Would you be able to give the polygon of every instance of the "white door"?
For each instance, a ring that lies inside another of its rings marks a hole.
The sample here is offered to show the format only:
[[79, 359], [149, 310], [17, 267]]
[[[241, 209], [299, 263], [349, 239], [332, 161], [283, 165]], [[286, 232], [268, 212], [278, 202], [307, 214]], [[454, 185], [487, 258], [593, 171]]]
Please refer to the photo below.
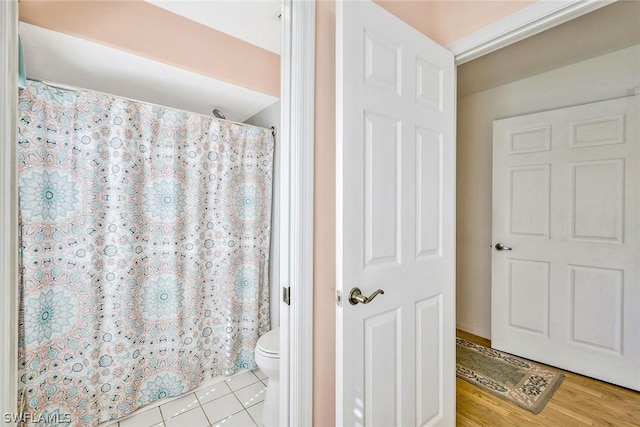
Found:
[[[454, 210], [455, 193], [454, 178], [455, 159], [454, 119], [454, 59], [452, 54], [377, 5], [368, 1], [337, 2], [336, 21], [337, 35], [337, 290], [342, 293], [342, 304], [337, 310], [337, 426], [380, 426], [453, 425], [455, 417]], [[350, 290], [356, 286], [369, 298], [378, 288], [384, 291], [367, 304], [352, 305], [349, 301]]]
[[492, 345], [498, 349], [640, 391], [640, 167], [639, 100], [635, 96], [494, 121], [493, 245], [501, 243], [512, 250], [493, 250], [492, 281]]

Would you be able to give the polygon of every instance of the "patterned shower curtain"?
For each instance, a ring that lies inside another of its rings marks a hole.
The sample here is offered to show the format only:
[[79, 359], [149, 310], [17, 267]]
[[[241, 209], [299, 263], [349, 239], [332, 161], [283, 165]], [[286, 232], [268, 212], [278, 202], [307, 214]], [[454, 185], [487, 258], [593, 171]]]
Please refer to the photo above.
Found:
[[93, 426], [104, 421], [119, 418], [150, 402], [186, 392], [210, 378], [254, 367], [254, 350], [258, 337], [269, 329], [269, 296], [268, 275], [273, 149], [273, 138], [267, 129], [221, 121], [211, 117], [156, 106], [91, 91], [62, 90], [37, 82], [30, 82], [19, 94], [19, 191], [21, 251], [21, 289], [19, 349], [23, 411], [41, 419], [71, 420], [71, 425]]

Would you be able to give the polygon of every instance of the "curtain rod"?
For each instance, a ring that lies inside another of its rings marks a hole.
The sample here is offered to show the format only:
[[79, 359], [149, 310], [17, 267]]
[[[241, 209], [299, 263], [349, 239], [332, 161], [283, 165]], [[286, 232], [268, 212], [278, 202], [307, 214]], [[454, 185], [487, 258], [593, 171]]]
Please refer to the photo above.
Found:
[[[64, 84], [47, 81], [30, 77], [27, 77], [26, 80], [43, 83], [54, 88], [76, 92], [84, 90], [85, 91], [92, 91], [92, 90]], [[187, 113], [203, 115], [204, 116], [209, 116], [207, 115], [188, 111], [183, 109], [165, 106], [149, 102], [137, 100], [120, 95], [110, 94], [100, 91], [93, 91], [95, 92], [99, 92], [106, 95], [119, 97], [133, 102], [144, 103], [162, 108], [173, 108]], [[211, 117], [216, 120], [228, 122], [233, 124], [257, 127], [270, 130], [273, 137], [275, 137], [278, 129], [274, 126], [267, 128], [250, 124], [215, 117]]]

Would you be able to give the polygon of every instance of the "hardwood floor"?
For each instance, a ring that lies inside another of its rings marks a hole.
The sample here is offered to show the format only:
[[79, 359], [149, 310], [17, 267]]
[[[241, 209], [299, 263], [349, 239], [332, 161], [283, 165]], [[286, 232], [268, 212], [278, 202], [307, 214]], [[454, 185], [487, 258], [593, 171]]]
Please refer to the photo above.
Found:
[[[624, 388], [569, 372], [565, 371], [565, 379], [542, 411], [536, 415], [480, 389], [460, 379], [456, 378], [457, 388], [457, 426], [468, 426], [472, 427], [483, 426], [497, 427], [502, 426], [548, 426], [552, 427], [587, 426], [640, 426], [640, 393]], [[458, 331], [458, 336], [481, 345], [490, 346], [490, 341], [462, 331]]]

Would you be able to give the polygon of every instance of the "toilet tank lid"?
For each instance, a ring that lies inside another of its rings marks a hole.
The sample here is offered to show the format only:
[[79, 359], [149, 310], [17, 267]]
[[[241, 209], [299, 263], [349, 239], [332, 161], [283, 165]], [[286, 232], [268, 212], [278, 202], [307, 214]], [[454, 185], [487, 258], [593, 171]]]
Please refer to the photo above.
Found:
[[259, 338], [257, 345], [260, 349], [267, 353], [279, 354], [279, 328], [274, 328]]

